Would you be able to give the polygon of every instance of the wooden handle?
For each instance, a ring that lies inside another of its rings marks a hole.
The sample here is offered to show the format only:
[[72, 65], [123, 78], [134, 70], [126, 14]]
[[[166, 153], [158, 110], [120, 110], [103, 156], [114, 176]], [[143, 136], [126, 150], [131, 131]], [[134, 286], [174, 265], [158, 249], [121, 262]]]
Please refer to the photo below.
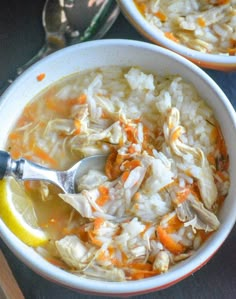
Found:
[[3, 292], [7, 299], [25, 299], [14, 277], [6, 259], [3, 254], [0, 248], [0, 287], [2, 288]]

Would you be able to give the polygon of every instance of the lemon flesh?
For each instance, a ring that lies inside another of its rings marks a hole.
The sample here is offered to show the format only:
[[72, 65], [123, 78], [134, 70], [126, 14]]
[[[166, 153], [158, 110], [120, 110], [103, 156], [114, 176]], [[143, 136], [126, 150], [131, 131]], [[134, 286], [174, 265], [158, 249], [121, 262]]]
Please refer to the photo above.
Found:
[[11, 178], [7, 178], [7, 179], [0, 181], [0, 216], [4, 222], [8, 227], [19, 239], [25, 243], [30, 246], [35, 247], [45, 244], [48, 240], [47, 236], [39, 227], [37, 223], [37, 219], [32, 202], [18, 182]]

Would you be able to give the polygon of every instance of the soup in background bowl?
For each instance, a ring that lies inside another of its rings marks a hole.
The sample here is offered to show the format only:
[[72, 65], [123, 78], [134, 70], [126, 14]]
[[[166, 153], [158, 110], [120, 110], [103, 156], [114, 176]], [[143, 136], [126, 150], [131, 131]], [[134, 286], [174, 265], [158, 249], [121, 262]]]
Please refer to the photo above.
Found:
[[229, 71], [236, 69], [235, 45], [235, 11], [236, 5], [235, 1], [174, 1], [170, 0], [166, 1], [138, 0], [129, 1], [119, 0], [118, 2], [124, 14], [133, 26], [144, 36], [151, 41], [157, 44], [176, 52], [192, 61], [201, 67], [220, 70]]
[[[70, 47], [49, 56], [33, 66], [15, 81], [1, 98], [0, 115], [5, 126], [1, 130], [1, 148], [9, 151], [14, 159], [24, 157], [49, 167], [60, 169], [66, 169], [85, 156], [104, 153], [108, 156], [103, 172], [90, 170], [79, 182], [80, 194], [62, 194], [56, 187], [40, 182], [16, 183], [11, 177], [1, 183], [1, 190], [6, 189], [4, 201], [17, 202], [23, 197], [29, 201], [37, 223], [30, 232], [35, 238], [26, 238], [18, 233], [17, 227], [7, 220], [5, 214], [1, 214], [0, 230], [2, 238], [14, 253], [31, 268], [48, 279], [79, 291], [109, 295], [129, 295], [148, 292], [164, 288], [186, 277], [205, 264], [225, 240], [235, 221], [233, 187], [230, 183], [235, 176], [232, 137], [236, 134], [233, 108], [219, 87], [200, 69], [177, 55], [153, 45], [140, 42], [117, 40], [107, 40], [87, 43]], [[19, 107], [12, 112], [14, 106]]]

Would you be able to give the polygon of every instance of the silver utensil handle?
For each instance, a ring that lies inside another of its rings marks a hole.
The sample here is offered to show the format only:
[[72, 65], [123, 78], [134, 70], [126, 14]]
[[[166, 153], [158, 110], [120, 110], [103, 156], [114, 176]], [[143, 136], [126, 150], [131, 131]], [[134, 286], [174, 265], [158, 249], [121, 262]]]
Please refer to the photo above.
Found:
[[23, 176], [24, 166], [26, 160], [25, 159], [13, 160], [8, 152], [4, 151], [0, 151], [0, 179], [2, 179], [7, 176], [12, 176], [16, 178], [17, 179], [22, 179]]
[[11, 176], [18, 180], [22, 180], [23, 181], [28, 180], [32, 181], [37, 180], [46, 181], [54, 184], [61, 188], [64, 192], [68, 192], [73, 193], [74, 189], [73, 173], [69, 171], [58, 171], [47, 168], [42, 166], [23, 158], [17, 160], [13, 160], [8, 152], [4, 151], [0, 151], [0, 179], [3, 179], [4, 177]]
[[27, 160], [23, 158], [17, 160], [13, 160], [8, 152], [4, 151], [0, 151], [0, 179], [2, 179], [6, 176], [12, 176], [19, 180], [43, 180], [52, 182], [58, 185], [58, 184], [61, 185], [58, 181], [58, 173], [60, 173], [37, 164]]
[[4, 178], [4, 177], [6, 174], [7, 170], [9, 167], [11, 158], [9, 154], [10, 153], [8, 153], [4, 151], [0, 151], [0, 179]]

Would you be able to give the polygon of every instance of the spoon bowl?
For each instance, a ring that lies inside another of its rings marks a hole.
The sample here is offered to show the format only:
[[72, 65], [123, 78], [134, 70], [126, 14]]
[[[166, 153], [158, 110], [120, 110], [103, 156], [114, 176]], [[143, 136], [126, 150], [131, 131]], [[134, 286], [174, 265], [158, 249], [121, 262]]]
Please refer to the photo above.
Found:
[[2, 179], [6, 176], [12, 176], [19, 180], [25, 181], [28, 180], [41, 180], [50, 182], [56, 185], [62, 189], [66, 193], [78, 193], [77, 187], [80, 177], [87, 173], [90, 169], [103, 171], [107, 156], [108, 155], [96, 155], [84, 158], [78, 162], [69, 169], [65, 171], [60, 171], [54, 170], [44, 167], [26, 159], [22, 158], [17, 160], [13, 160], [10, 156], [8, 152], [4, 151], [0, 151], [0, 179]]
[[118, 16], [120, 11], [117, 3], [113, 0], [87, 1], [86, 0], [46, 0], [42, 14], [42, 23], [45, 33], [45, 40], [44, 44], [37, 54], [30, 59], [27, 63], [17, 69], [17, 75], [19, 75], [30, 66], [49, 54], [54, 52], [67, 46], [86, 41], [102, 38], [114, 23]]

